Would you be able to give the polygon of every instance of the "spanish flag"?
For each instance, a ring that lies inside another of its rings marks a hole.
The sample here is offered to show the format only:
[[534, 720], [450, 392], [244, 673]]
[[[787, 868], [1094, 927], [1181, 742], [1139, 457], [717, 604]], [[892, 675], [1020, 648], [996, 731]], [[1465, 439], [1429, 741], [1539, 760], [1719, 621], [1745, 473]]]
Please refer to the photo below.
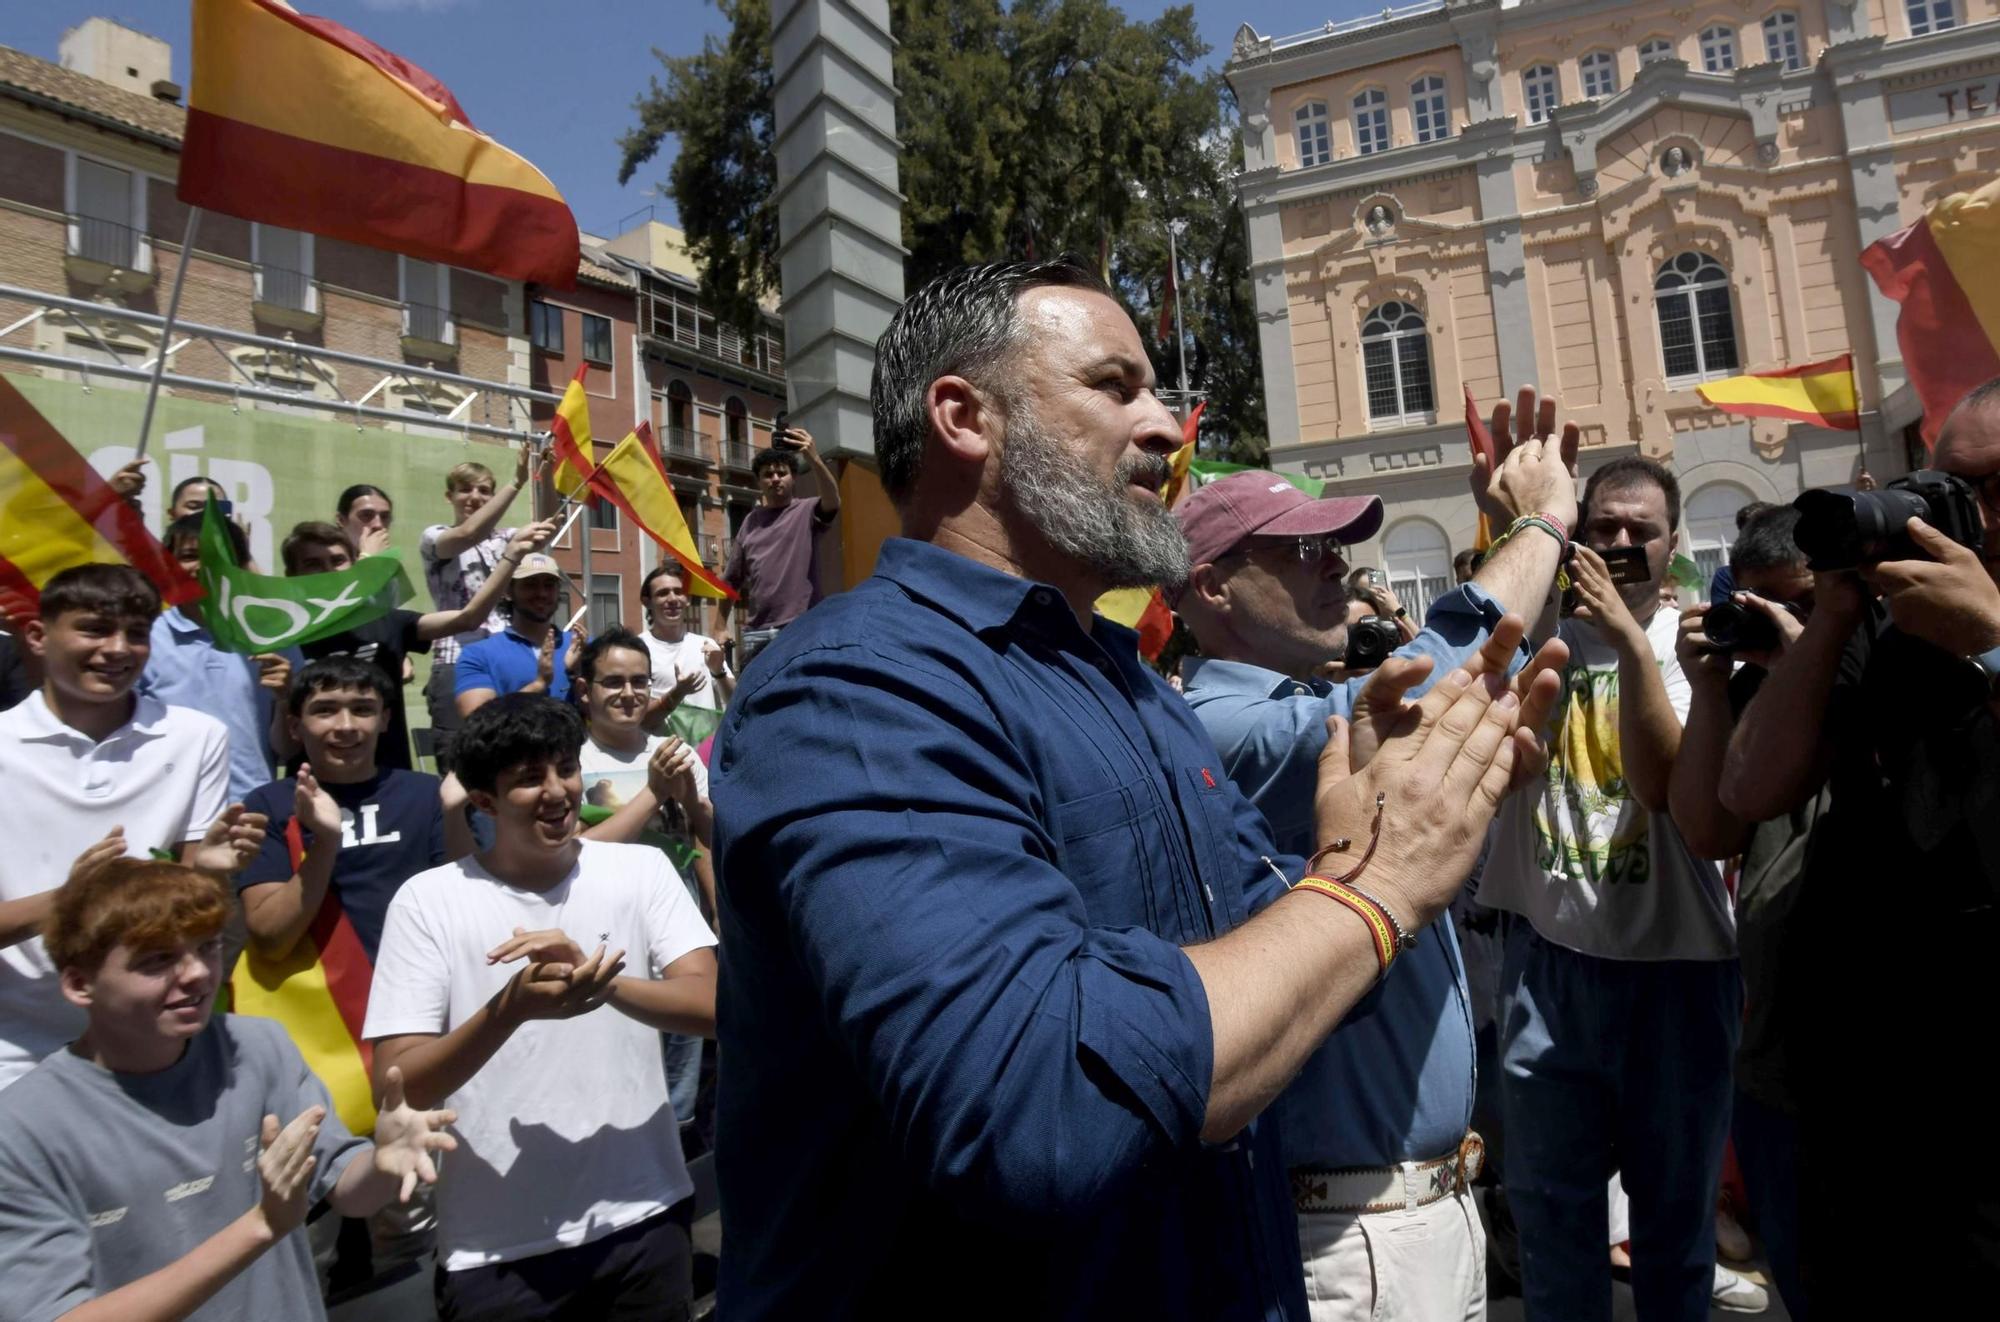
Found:
[[687, 590], [691, 596], [736, 600], [738, 594], [704, 565], [652, 441], [651, 425], [645, 422], [619, 442], [587, 476], [588, 489], [617, 506], [681, 564], [687, 575]]
[[513, 279], [569, 289], [574, 284], [579, 258], [578, 225], [560, 194], [534, 166], [476, 130], [448, 88], [419, 67], [329, 20], [299, 13], [277, 0], [194, 0], [192, 82], [178, 196], [191, 205]]
[[551, 446], [557, 460], [553, 481], [557, 493], [566, 498], [573, 497], [587, 485], [589, 472], [595, 467], [593, 443], [584, 383], [588, 365], [582, 364], [566, 388], [551, 425]]
[[0, 615], [18, 622], [36, 617], [41, 587], [61, 570], [87, 563], [128, 563], [145, 575], [171, 606], [200, 598], [201, 586], [177, 564], [148, 530], [142, 518], [0, 373]]
[[[1488, 473], [1497, 472], [1498, 464], [1497, 446], [1486, 423], [1481, 416], [1469, 385], [1463, 385], [1468, 444], [1475, 461], [1482, 456], [1486, 459]], [[1491, 546], [1494, 537], [1489, 516], [1482, 510], [1478, 513], [1474, 549], [1482, 553]]]
[[1859, 431], [1858, 397], [1852, 369], [1852, 357], [1849, 353], [1829, 360], [1775, 371], [1745, 374], [1697, 386], [1701, 399], [1726, 413], [1743, 416], [1785, 419], [1831, 429]]
[[[231, 1009], [236, 1013], [273, 1019], [282, 1024], [308, 1066], [326, 1088], [342, 1122], [354, 1135], [371, 1135], [377, 1115], [371, 1078], [372, 1048], [362, 1036], [372, 978], [372, 960], [334, 892], [329, 889], [303, 937], [283, 959], [271, 959], [259, 954], [254, 942], [246, 946], [231, 977]], [[293, 817], [286, 826], [285, 836], [295, 872], [304, 857], [305, 845], [299, 818]]]
[[[1113, 590], [1102, 595], [1094, 604], [1095, 612], [1138, 632], [1140, 653], [1150, 662], [1157, 659], [1173, 633], [1173, 614], [1158, 587], [1138, 587]], [[1183, 423], [1183, 443], [1170, 460], [1170, 473], [1161, 493], [1162, 503], [1170, 508], [1186, 490], [1198, 432], [1199, 420], [1207, 402], [1202, 400]]]
[[1922, 434], [1927, 445], [1933, 444], [1946, 416], [1973, 388], [2000, 374], [2000, 178], [1971, 192], [1947, 196], [1914, 224], [1869, 246], [1861, 255], [1862, 264], [1884, 296], [1900, 304], [1897, 335], [1903, 365], [1923, 409]]

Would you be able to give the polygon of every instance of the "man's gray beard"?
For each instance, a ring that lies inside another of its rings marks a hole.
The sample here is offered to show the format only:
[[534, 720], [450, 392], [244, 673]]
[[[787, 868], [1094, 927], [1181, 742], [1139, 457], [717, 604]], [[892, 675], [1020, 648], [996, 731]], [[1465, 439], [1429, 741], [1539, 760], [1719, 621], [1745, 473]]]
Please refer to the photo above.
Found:
[[1133, 477], [1151, 471], [1159, 477], [1158, 489], [1164, 490], [1169, 467], [1165, 459], [1150, 454], [1122, 459], [1110, 485], [1097, 476], [1074, 449], [1043, 430], [1025, 405], [1010, 400], [1000, 471], [1003, 493], [1050, 545], [1104, 581], [1107, 588], [1180, 585], [1190, 574], [1188, 546], [1177, 522], [1162, 504], [1136, 503], [1126, 492]]

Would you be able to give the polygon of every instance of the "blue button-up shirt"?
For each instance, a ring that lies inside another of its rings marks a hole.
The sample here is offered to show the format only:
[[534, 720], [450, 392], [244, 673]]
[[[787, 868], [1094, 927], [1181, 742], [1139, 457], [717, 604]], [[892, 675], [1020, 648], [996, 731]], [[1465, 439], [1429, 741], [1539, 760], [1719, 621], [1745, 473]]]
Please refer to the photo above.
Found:
[[[248, 656], [220, 650], [209, 630], [174, 607], [157, 616], [151, 630], [151, 656], [136, 689], [170, 705], [188, 707], [215, 717], [227, 728], [229, 756], [229, 799], [241, 802], [251, 791], [275, 779], [269, 737], [276, 696], [259, 683], [260, 666]], [[272, 649], [290, 661], [294, 678], [305, 663], [298, 648]]]
[[[1441, 916], [1395, 964], [1388, 977], [1349, 1012], [1275, 1104], [1288, 1166], [1377, 1166], [1433, 1158], [1454, 1151], [1470, 1124], [1475, 1080], [1474, 1035], [1462, 962], [1449, 918]], [[1185, 696], [1220, 751], [1225, 769], [1269, 820], [1277, 845], [1288, 853], [1310, 855], [1315, 848], [1313, 798], [1327, 715], [1349, 716], [1363, 678], [1338, 687], [1323, 680], [1302, 681], [1244, 662], [1193, 658], [1184, 665]], [[1429, 612], [1426, 629], [1397, 653], [1432, 656], [1436, 662], [1420, 693], [1483, 645], [1502, 612], [1497, 602], [1478, 585], [1466, 585], [1438, 599]]]
[[1263, 857], [1275, 853], [1262, 819], [1222, 773], [1214, 747], [1183, 701], [1137, 658], [1134, 633], [1098, 618], [1086, 633], [1060, 593], [921, 542], [889, 540], [870, 579], [794, 621], [744, 675], [721, 728], [711, 780], [722, 886], [718, 1172], [728, 1253], [721, 1269], [719, 1311], [733, 1319], [898, 1317], [937, 1312], [1011, 1318], [1304, 1319], [1303, 1284], [1285, 1171], [1265, 1121], [1218, 1148], [1199, 1141], [1214, 1062], [1209, 1003], [1183, 947], [1229, 930], [1281, 891]]

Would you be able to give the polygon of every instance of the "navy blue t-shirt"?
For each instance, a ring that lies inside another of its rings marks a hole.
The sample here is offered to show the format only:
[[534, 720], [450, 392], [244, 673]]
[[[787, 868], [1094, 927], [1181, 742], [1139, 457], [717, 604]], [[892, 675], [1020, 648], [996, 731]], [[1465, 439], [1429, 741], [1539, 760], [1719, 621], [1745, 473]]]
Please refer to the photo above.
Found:
[[[415, 874], [447, 861], [439, 777], [390, 767], [365, 782], [323, 785], [342, 809], [344, 843], [337, 856], [328, 894], [339, 901], [372, 963], [376, 955], [388, 907], [399, 886]], [[236, 879], [239, 892], [260, 884], [286, 881], [295, 874], [285, 833], [293, 817], [296, 781], [288, 778], [259, 787], [244, 800], [247, 810], [269, 815], [266, 839], [257, 857]], [[302, 845], [311, 846], [313, 833], [301, 824]]]

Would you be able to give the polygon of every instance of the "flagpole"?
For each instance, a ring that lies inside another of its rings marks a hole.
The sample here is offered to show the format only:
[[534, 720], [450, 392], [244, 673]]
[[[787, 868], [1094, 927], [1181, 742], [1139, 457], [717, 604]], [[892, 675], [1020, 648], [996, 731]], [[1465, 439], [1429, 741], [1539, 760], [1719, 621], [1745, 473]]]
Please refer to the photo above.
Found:
[[1174, 308], [1177, 352], [1179, 361], [1179, 390], [1181, 402], [1184, 409], [1189, 406], [1188, 383], [1178, 268], [1175, 222], [1170, 220], [1167, 226], [1169, 235], [1170, 263], [1174, 293]]
[[201, 209], [190, 205], [176, 271], [162, 328], [159, 351], [154, 360], [153, 370], [144, 401], [141, 426], [134, 459], [144, 458], [157, 399], [166, 365], [185, 280], [191, 260]]

